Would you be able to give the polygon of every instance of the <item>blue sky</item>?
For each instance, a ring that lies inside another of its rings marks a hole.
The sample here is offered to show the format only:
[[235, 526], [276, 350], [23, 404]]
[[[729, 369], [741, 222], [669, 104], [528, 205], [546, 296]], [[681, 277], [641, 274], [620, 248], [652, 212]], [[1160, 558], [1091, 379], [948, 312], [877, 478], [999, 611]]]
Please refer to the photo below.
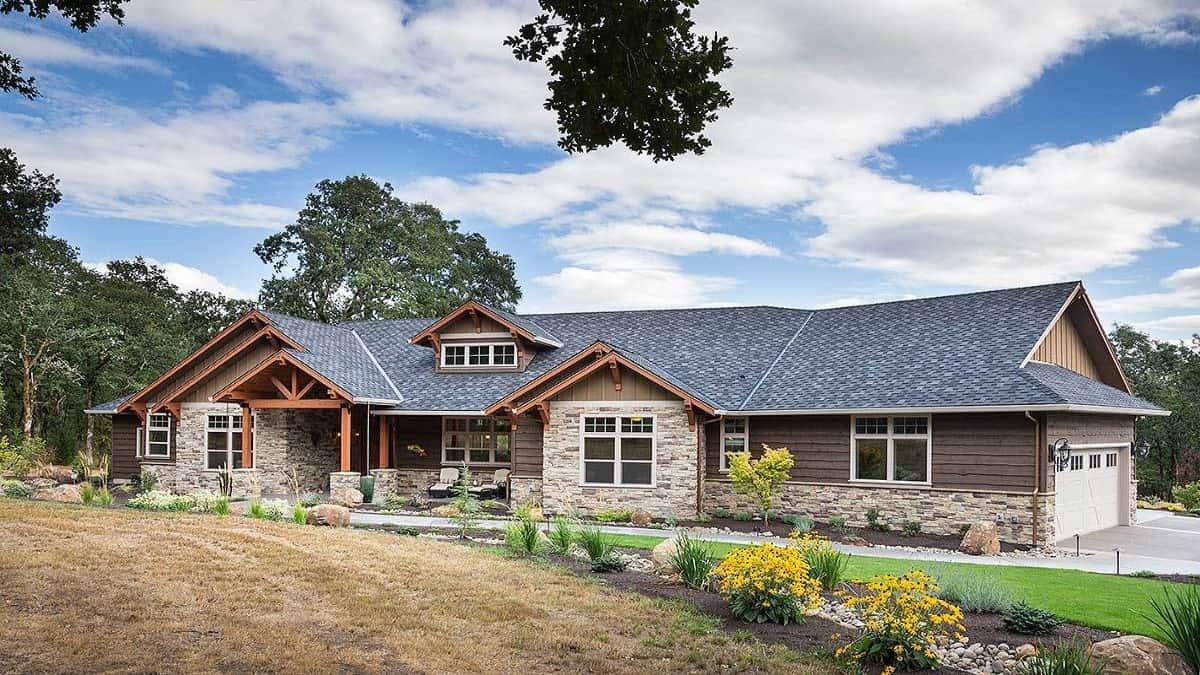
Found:
[[704, 155], [656, 165], [619, 147], [573, 157], [556, 150], [553, 117], [541, 108], [547, 74], [540, 65], [516, 63], [499, 42], [536, 9], [530, 3], [463, 1], [410, 5], [382, 0], [310, 4], [273, 0], [215, 6], [203, 0], [154, 3], [136, 0], [123, 27], [106, 25], [81, 36], [57, 21], [0, 18], [0, 46], [22, 58], [45, 94], [40, 100], [0, 99], [0, 136], [27, 164], [59, 175], [66, 198], [53, 217], [51, 231], [75, 243], [89, 263], [142, 254], [165, 265], [178, 284], [252, 296], [268, 270], [251, 252], [255, 243], [290, 221], [315, 182], [361, 172], [392, 183], [405, 199], [430, 201], [516, 259], [527, 311], [760, 303], [812, 307], [1083, 278], [1106, 322], [1129, 321], [1161, 338], [1186, 338], [1200, 325], [1200, 6], [1148, 0], [1061, 3], [1024, 12], [965, 2], [946, 7], [810, 2], [703, 3], [696, 15], [702, 29], [728, 34], [735, 48], [733, 69], [721, 77], [736, 101], [708, 131], [714, 147]]

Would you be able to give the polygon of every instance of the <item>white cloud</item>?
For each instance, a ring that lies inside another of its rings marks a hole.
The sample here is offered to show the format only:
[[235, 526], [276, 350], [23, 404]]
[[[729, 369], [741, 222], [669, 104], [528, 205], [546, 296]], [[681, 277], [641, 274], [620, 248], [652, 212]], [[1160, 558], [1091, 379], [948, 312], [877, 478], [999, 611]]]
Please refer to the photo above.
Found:
[[1190, 342], [1193, 336], [1200, 334], [1200, 314], [1172, 316], [1154, 320], [1134, 322], [1134, 327], [1151, 335], [1159, 340], [1182, 340]]
[[1124, 315], [1141, 315], [1162, 310], [1173, 310], [1193, 308], [1200, 309], [1200, 267], [1192, 267], [1178, 270], [1164, 279], [1161, 284], [1168, 289], [1162, 292], [1129, 295], [1098, 301], [1097, 305], [1099, 309], [1107, 313]]
[[1142, 95], [1150, 97], [1156, 96], [1161, 93], [1165, 90], [1165, 86], [1156, 84], [1146, 88], [1142, 91]]
[[693, 255], [703, 253], [722, 253], [745, 256], [779, 256], [779, 250], [766, 243], [745, 237], [684, 227], [628, 223], [613, 223], [582, 228], [551, 239], [549, 243], [552, 248], [565, 253], [614, 249], [632, 249], [679, 256]]
[[606, 249], [565, 254], [567, 264], [556, 273], [534, 277], [533, 284], [545, 291], [544, 297], [526, 302], [521, 308], [528, 311], [625, 309], [632, 308], [660, 308], [714, 304], [711, 295], [737, 287], [739, 281], [730, 277], [685, 272], [671, 256], [635, 249]]
[[[162, 268], [167, 279], [182, 291], [203, 290], [238, 299], [252, 299], [256, 297], [255, 293], [248, 292], [222, 282], [214, 275], [194, 267], [171, 261], [164, 262], [151, 258], [145, 258], [146, 262]], [[107, 262], [85, 262], [85, 266], [103, 274], [107, 269]]]
[[31, 32], [0, 27], [0, 43], [6, 52], [13, 54], [26, 64], [67, 65], [100, 70], [138, 69], [164, 75], [169, 74], [169, 70], [161, 64], [151, 59], [118, 55], [96, 51], [47, 32]]

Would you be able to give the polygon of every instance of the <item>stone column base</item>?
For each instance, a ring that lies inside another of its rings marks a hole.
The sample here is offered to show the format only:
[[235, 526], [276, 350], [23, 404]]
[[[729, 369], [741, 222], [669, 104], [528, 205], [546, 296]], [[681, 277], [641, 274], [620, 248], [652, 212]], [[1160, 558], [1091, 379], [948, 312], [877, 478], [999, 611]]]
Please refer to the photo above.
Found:
[[333, 472], [329, 474], [329, 486], [331, 494], [342, 488], [351, 488], [358, 490], [360, 486], [361, 473], [350, 471], [348, 472]]
[[393, 495], [397, 493], [397, 482], [399, 471], [396, 469], [374, 469], [369, 471], [374, 479], [374, 484], [373, 503], [378, 504], [384, 504]]

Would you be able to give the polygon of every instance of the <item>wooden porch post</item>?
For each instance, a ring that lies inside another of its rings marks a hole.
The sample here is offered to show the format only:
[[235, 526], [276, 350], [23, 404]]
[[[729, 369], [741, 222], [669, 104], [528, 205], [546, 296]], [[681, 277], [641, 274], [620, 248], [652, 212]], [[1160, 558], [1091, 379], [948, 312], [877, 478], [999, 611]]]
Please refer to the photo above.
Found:
[[341, 455], [341, 472], [347, 472], [351, 470], [351, 415], [349, 405], [343, 405], [340, 409], [341, 418], [340, 429]]
[[243, 468], [252, 468], [253, 461], [252, 456], [252, 448], [253, 418], [251, 409], [248, 405], [243, 403], [241, 407], [242, 415], [241, 451]]
[[379, 423], [378, 440], [379, 444], [378, 451], [378, 468], [383, 469], [389, 468], [390, 452], [389, 454], [390, 430], [390, 417], [386, 416], [379, 416]]

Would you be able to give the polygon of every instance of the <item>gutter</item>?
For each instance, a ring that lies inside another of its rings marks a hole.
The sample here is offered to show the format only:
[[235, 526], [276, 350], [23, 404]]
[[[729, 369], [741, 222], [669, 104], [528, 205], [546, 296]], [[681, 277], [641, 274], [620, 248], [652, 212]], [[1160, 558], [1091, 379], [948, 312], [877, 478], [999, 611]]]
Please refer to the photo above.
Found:
[[407, 410], [393, 409], [391, 410], [377, 410], [370, 413], [373, 416], [481, 416], [485, 416], [484, 410]]
[[1065, 404], [1041, 404], [1037, 405], [951, 406], [880, 407], [874, 408], [819, 408], [764, 410], [733, 410], [719, 409], [714, 412], [718, 415], [743, 416], [752, 415], [761, 416], [784, 415], [871, 414], [944, 413], [1013, 412], [1041, 411], [1046, 412], [1069, 412], [1115, 414], [1137, 416], [1170, 416], [1172, 411], [1087, 405]]

